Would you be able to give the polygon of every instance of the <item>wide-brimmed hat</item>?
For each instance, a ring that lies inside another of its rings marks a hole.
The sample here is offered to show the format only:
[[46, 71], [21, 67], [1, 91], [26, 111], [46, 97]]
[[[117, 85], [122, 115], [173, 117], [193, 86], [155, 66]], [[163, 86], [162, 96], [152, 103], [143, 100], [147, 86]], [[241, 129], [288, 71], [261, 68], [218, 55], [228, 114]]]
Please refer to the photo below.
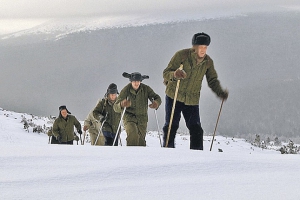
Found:
[[59, 112], [63, 111], [61, 110], [66, 110], [68, 114], [71, 114], [71, 112], [69, 112], [65, 105], [61, 105], [63, 106], [59, 106]]
[[197, 33], [193, 36], [192, 41], [192, 45], [204, 45], [209, 46], [209, 45], [211, 41], [210, 36], [208, 34], [201, 32], [202, 33]]
[[130, 78], [128, 79], [132, 82], [133, 81], [141, 81], [141, 82], [145, 79], [149, 79], [149, 76], [147, 75], [140, 75], [142, 74], [138, 72], [134, 72], [130, 74], [125, 72], [121, 75], [123, 75], [123, 77], [128, 78]]

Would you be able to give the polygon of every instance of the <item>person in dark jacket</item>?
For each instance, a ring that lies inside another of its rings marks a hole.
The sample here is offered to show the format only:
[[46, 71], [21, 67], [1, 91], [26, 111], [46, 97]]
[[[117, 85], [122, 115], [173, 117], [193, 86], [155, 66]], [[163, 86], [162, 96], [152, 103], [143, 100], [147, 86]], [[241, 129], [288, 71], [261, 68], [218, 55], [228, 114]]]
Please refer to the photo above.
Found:
[[[113, 106], [115, 104], [118, 93], [117, 85], [115, 83], [111, 83], [108, 87], [107, 91], [104, 98], [98, 102], [96, 106], [93, 111], [93, 115], [96, 120], [100, 121], [101, 125], [104, 123], [100, 132], [102, 131], [105, 138], [105, 145], [108, 146], [112, 146], [118, 127], [120, 121], [121, 115], [120, 113], [114, 111]], [[116, 141], [115, 145], [117, 146], [118, 145], [118, 141]]]
[[161, 103], [161, 99], [159, 95], [154, 92], [152, 88], [140, 82], [145, 79], [150, 77], [144, 75], [142, 76], [139, 72], [135, 72], [130, 74], [124, 72], [123, 76], [130, 79], [130, 83], [123, 88], [120, 93], [114, 105], [114, 111], [121, 113], [126, 108], [123, 119], [124, 124], [127, 135], [126, 142], [127, 140], [127, 146], [146, 146], [146, 139], [145, 141], [148, 119], [148, 101], [151, 101], [149, 107], [153, 109], [158, 109]]
[[[206, 52], [211, 40], [209, 34], [203, 33], [196, 33], [192, 39], [192, 48], [180, 50], [181, 51], [176, 52], [163, 72], [164, 83], [166, 84], [165, 122], [163, 129], [164, 135], [164, 146], [166, 146], [166, 142], [168, 131], [170, 133], [167, 147], [175, 148], [175, 141], [176, 132], [179, 127], [179, 123], [182, 113], [190, 133], [190, 149], [203, 150], [203, 130], [200, 121], [199, 109], [200, 93], [203, 79], [205, 75], [209, 86], [216, 95], [222, 100], [226, 100], [228, 97], [228, 91], [223, 89], [222, 88], [218, 79], [217, 73], [214, 67], [213, 61]], [[170, 125], [170, 121], [174, 98], [178, 80], [180, 80], [172, 123]], [[184, 66], [181, 70], [180, 66]]]
[[59, 117], [54, 121], [52, 131], [54, 137], [58, 140], [60, 144], [69, 144], [73, 145], [74, 135], [74, 125], [76, 128], [78, 133], [81, 134], [82, 134], [81, 125], [79, 121], [77, 120], [75, 116], [71, 115], [71, 114], [68, 110], [65, 105], [63, 105], [59, 107]]

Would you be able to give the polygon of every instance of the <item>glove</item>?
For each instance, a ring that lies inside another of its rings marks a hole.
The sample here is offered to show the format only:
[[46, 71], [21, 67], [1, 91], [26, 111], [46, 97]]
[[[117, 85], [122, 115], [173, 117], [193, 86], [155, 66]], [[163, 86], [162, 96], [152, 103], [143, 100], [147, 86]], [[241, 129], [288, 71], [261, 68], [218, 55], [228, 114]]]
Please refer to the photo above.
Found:
[[87, 126], [84, 126], [83, 129], [85, 131], [89, 129]]
[[131, 101], [130, 101], [126, 99], [123, 100], [123, 102], [122, 100], [120, 104], [122, 108], [126, 107], [130, 107], [131, 105]]
[[61, 142], [61, 136], [59, 134], [56, 138], [56, 139], [60, 144]]
[[153, 109], [157, 109], [159, 106], [157, 102], [158, 101], [154, 101], [148, 106]]
[[81, 135], [82, 134], [82, 130], [79, 129], [79, 130], [76, 131]]
[[79, 141], [79, 137], [76, 135], [74, 135], [74, 140]]
[[220, 93], [219, 97], [224, 100], [227, 100], [229, 93], [227, 89], [225, 90], [224, 91]]
[[183, 70], [177, 69], [174, 73], [174, 77], [177, 79], [183, 79], [187, 77], [187, 75], [185, 71]]

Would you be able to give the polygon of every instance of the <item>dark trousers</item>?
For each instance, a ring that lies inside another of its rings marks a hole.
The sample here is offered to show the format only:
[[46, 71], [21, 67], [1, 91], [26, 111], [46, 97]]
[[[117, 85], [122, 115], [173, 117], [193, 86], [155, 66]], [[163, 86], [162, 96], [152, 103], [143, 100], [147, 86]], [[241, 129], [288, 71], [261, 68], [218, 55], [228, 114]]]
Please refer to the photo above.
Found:
[[[103, 134], [105, 138], [105, 145], [108, 146], [113, 146], [113, 142], [116, 135], [116, 134], [106, 131], [103, 131]], [[116, 146], [118, 146], [118, 140], [116, 140], [115, 145]]]
[[[189, 129], [190, 135], [190, 149], [191, 149], [203, 150], [203, 130], [201, 126], [200, 120], [199, 109], [199, 105], [185, 105], [184, 103], [176, 101], [174, 113], [169, 137], [168, 146], [174, 148], [175, 146], [175, 142], [174, 144], [177, 129], [179, 128], [179, 124], [181, 117], [181, 113], [182, 113], [186, 123], [187, 128]], [[167, 96], [166, 95], [165, 108], [165, 123], [163, 128], [164, 134], [163, 141], [164, 139], [164, 146], [166, 146], [166, 141], [169, 125], [172, 110], [173, 104], [173, 99]]]

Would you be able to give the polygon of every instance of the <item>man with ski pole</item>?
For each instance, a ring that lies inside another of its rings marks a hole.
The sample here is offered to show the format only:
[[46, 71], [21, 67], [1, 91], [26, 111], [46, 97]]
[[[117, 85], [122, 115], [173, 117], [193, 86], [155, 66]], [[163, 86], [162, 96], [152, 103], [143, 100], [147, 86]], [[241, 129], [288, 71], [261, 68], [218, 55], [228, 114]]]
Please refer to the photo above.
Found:
[[59, 144], [66, 144], [73, 145], [74, 135], [74, 125], [76, 128], [78, 133], [81, 134], [82, 134], [81, 125], [79, 121], [77, 120], [75, 116], [71, 115], [71, 114], [68, 110], [65, 105], [59, 107], [59, 117], [54, 121], [52, 131], [53, 136], [58, 140]]
[[157, 109], [161, 103], [161, 99], [159, 95], [154, 92], [152, 88], [145, 84], [141, 83], [144, 79], [148, 79], [150, 77], [145, 75], [142, 76], [139, 72], [135, 72], [130, 74], [124, 72], [122, 77], [129, 78], [130, 83], [123, 88], [118, 97], [114, 106], [114, 110], [120, 113], [124, 111], [124, 115], [123, 120], [125, 128], [127, 135], [126, 142], [127, 140], [127, 146], [146, 146], [146, 140], [145, 140], [147, 128], [148, 118], [148, 101], [153, 99], [149, 107], [153, 109]]
[[[84, 121], [84, 125], [83, 130], [86, 134], [87, 129], [89, 132], [90, 137], [91, 145], [104, 146], [105, 144], [105, 139], [102, 133], [100, 133], [101, 119], [100, 122], [95, 118], [93, 114], [93, 110], [91, 110], [87, 116]], [[99, 100], [97, 104], [98, 105], [101, 100]], [[96, 142], [96, 138], [98, 138], [98, 139]], [[100, 134], [99, 136], [97, 135]], [[84, 139], [85, 141], [85, 138]]]
[[201, 126], [199, 111], [200, 92], [203, 78], [206, 77], [208, 85], [212, 90], [220, 99], [225, 100], [228, 98], [228, 91], [223, 89], [222, 88], [218, 79], [217, 73], [214, 67], [213, 60], [206, 54], [207, 48], [212, 40], [208, 34], [201, 32], [203, 33], [196, 33], [192, 39], [192, 48], [184, 49], [176, 52], [163, 72], [164, 84], [166, 85], [165, 122], [163, 129], [164, 134], [163, 141], [164, 148], [165, 147], [175, 148], [175, 140], [176, 132], [179, 127], [180, 118], [182, 113], [190, 133], [190, 149], [203, 150], [203, 130]]
[[[107, 91], [104, 97], [101, 101], [99, 101], [95, 108], [94, 107], [93, 114], [94, 118], [100, 121], [102, 129], [100, 128], [96, 134], [100, 134], [100, 138], [102, 134], [103, 133], [105, 140], [105, 145], [107, 146], [111, 146], [113, 145], [113, 141], [117, 132], [118, 126], [119, 120], [120, 122], [121, 114], [119, 113], [114, 111], [113, 107], [116, 101], [118, 95], [118, 91], [117, 86], [115, 83], [111, 83], [108, 87]], [[119, 143], [114, 144], [117, 146], [118, 144]]]

